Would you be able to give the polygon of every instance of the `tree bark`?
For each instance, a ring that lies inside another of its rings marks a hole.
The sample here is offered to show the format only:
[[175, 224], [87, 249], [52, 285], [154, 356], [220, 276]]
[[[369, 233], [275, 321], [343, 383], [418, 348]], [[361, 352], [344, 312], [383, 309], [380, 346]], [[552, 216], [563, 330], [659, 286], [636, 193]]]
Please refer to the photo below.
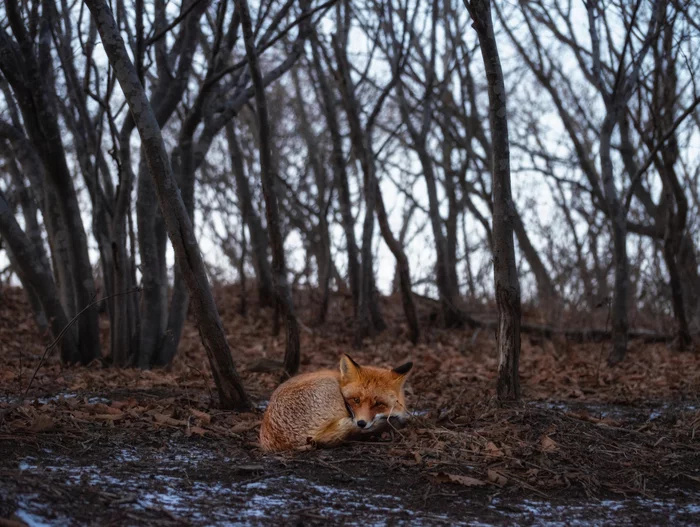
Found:
[[210, 288], [205, 268], [190, 219], [181, 197], [174, 178], [157, 119], [139, 79], [137, 72], [129, 57], [111, 11], [104, 0], [85, 0], [97, 24], [109, 62], [113, 67], [140, 135], [145, 158], [155, 183], [155, 188], [178, 264], [181, 268], [191, 297], [194, 318], [207, 353], [217, 387], [221, 406], [228, 409], [242, 409], [250, 407], [250, 402], [234, 366], [230, 351]]
[[354, 347], [361, 348], [363, 339], [374, 332], [384, 329], [385, 325], [380, 311], [374, 276], [372, 246], [374, 231], [374, 216], [377, 202], [376, 193], [377, 187], [373, 155], [368, 131], [363, 129], [360, 121], [358, 104], [355, 98], [355, 91], [345, 50], [341, 46], [337, 38], [333, 38], [333, 45], [338, 66], [336, 75], [350, 129], [351, 144], [356, 157], [359, 159], [363, 174], [363, 182], [365, 202], [365, 212], [362, 231], [361, 262], [359, 270], [359, 291], [357, 312], [354, 323]]
[[272, 249], [272, 269], [277, 299], [285, 315], [286, 331], [286, 346], [284, 362], [284, 372], [288, 377], [297, 373], [300, 362], [299, 328], [294, 307], [293, 300], [288, 282], [278, 202], [275, 187], [277, 172], [272, 155], [273, 144], [271, 138], [264, 81], [259, 66], [251, 20], [247, 0], [235, 0], [241, 21], [241, 27], [255, 96], [259, 139], [262, 188], [266, 206], [267, 227]]
[[348, 275], [353, 305], [353, 315], [357, 317], [359, 304], [360, 274], [357, 243], [354, 229], [355, 225], [352, 213], [352, 206], [346, 164], [342, 144], [342, 138], [333, 96], [329, 86], [319, 56], [318, 46], [315, 35], [311, 42], [314, 68], [316, 72], [322, 100], [322, 109], [325, 116], [332, 144], [332, 164], [334, 172], [334, 179], [338, 187], [338, 199], [342, 226], [345, 236], [348, 261]]
[[[50, 271], [41, 257], [37, 248], [22, 230], [16, 220], [4, 196], [0, 192], [0, 233], [7, 243], [13, 258], [21, 268], [24, 278], [41, 303], [48, 319], [52, 334], [56, 339], [69, 322], [61, 304], [59, 295]], [[65, 363], [73, 363], [82, 359], [73, 330], [65, 331], [60, 344], [61, 360]]]
[[521, 395], [518, 371], [520, 348], [520, 325], [521, 319], [520, 290], [516, 266], [513, 234], [515, 221], [510, 178], [510, 159], [505, 85], [492, 21], [490, 0], [463, 0], [470, 14], [478, 36], [488, 84], [489, 114], [492, 148], [493, 184], [493, 241], [494, 271], [498, 320], [496, 335], [498, 355], [498, 373], [497, 390], [499, 402], [517, 401]]
[[377, 216], [381, 232], [384, 239], [396, 260], [396, 271], [399, 277], [399, 283], [404, 311], [409, 329], [409, 338], [412, 343], [416, 344], [420, 337], [420, 328], [412, 293], [412, 284], [410, 273], [409, 263], [402, 245], [394, 236], [391, 231], [380, 187], [376, 182], [377, 210]]
[[236, 192], [243, 222], [247, 226], [249, 231], [253, 265], [256, 275], [259, 302], [261, 307], [272, 307], [275, 302], [275, 295], [271, 270], [268, 258], [268, 237], [257, 211], [253, 205], [253, 199], [249, 181], [244, 167], [242, 153], [236, 136], [235, 125], [229, 121], [226, 125], [226, 135], [236, 187]]
[[[0, 31], [0, 47], [4, 48], [4, 53], [0, 54], [0, 68], [13, 89], [22, 113], [25, 127], [49, 179], [44, 186], [46, 192], [53, 193], [62, 224], [55, 238], [65, 240], [70, 264], [70, 274], [76, 302], [81, 306], [87, 306], [94, 300], [95, 292], [94, 280], [87, 247], [87, 238], [80, 214], [80, 209], [66, 157], [62, 136], [46, 75], [41, 70], [34, 50], [35, 46], [27, 34], [15, 1], [8, 1], [6, 5], [7, 16], [18, 45], [11, 41], [5, 31]], [[97, 306], [87, 310], [78, 320], [79, 334], [78, 344], [82, 363], [86, 364], [100, 356], [100, 348]], [[42, 44], [39, 48], [40, 58], [50, 57], [50, 50], [46, 45], [48, 38], [48, 14], [44, 13], [40, 26]]]
[[611, 140], [613, 131], [617, 123], [618, 109], [609, 109], [601, 128], [600, 141], [600, 151], [602, 183], [611, 224], [611, 229], [613, 238], [614, 272], [614, 281], [613, 298], [611, 311], [612, 329], [612, 350], [607, 361], [612, 365], [620, 362], [626, 354], [628, 338], [628, 314], [629, 264], [627, 254], [627, 238], [626, 215], [618, 199], [613, 176], [613, 164], [611, 156]]

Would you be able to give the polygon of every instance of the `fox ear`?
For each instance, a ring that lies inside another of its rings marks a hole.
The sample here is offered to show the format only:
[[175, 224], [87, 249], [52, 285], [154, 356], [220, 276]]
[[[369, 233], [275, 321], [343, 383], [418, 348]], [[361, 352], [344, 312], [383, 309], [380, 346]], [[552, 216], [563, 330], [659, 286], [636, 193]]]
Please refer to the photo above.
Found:
[[361, 368], [349, 355], [345, 354], [341, 357], [340, 363], [340, 367], [341, 381], [345, 383], [351, 382], [359, 376], [359, 372]]
[[392, 372], [402, 377], [406, 376], [411, 370], [413, 366], [413, 362], [408, 362], [404, 364], [393, 369]]

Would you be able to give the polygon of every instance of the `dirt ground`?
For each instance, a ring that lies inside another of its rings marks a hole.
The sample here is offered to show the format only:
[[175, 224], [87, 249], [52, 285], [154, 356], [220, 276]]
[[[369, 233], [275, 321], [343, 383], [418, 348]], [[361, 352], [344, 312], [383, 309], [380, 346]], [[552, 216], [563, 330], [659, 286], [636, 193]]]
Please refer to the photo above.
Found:
[[[4, 290], [0, 304], [0, 524], [5, 525], [548, 525], [692, 525], [700, 523], [700, 360], [698, 353], [677, 353], [664, 344], [631, 343], [629, 359], [613, 369], [605, 364], [606, 343], [581, 344], [524, 336], [521, 366], [524, 403], [505, 409], [494, 404], [495, 341], [486, 331], [436, 329], [430, 326], [430, 305], [420, 306], [426, 335], [418, 346], [408, 344], [397, 300], [384, 300], [389, 330], [369, 340], [362, 351], [352, 350], [347, 301], [334, 297], [328, 325], [304, 330], [302, 341], [303, 371], [336, 366], [340, 353], [349, 352], [361, 364], [397, 365], [410, 358], [415, 364], [406, 393], [414, 414], [407, 427], [371, 441], [351, 443], [338, 448], [272, 456], [263, 454], [256, 445], [259, 422], [266, 401], [280, 378], [274, 364], [283, 356], [284, 338], [270, 336], [269, 312], [252, 310], [247, 317], [238, 316], [236, 288], [217, 288], [217, 300], [236, 364], [257, 407], [246, 413], [217, 410], [213, 385], [195, 328], [187, 326], [180, 355], [170, 371], [115, 370], [98, 361], [87, 367], [62, 367], [54, 356], [39, 370], [26, 399], [21, 398], [47, 344], [36, 332], [21, 291]], [[301, 312], [313, 308], [313, 298], [300, 298]]]

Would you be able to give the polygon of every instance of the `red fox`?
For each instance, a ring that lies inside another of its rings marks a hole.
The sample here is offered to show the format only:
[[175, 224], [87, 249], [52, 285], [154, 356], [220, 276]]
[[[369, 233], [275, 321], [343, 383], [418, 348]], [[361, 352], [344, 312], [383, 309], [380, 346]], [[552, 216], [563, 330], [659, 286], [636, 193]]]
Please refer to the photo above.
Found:
[[273, 393], [263, 418], [260, 433], [260, 444], [265, 451], [278, 451], [289, 450], [312, 443], [318, 446], [333, 446], [358, 433], [377, 432], [385, 427], [389, 419], [403, 422], [407, 416], [404, 395], [404, 384], [413, 364], [409, 362], [393, 369], [386, 369], [369, 366], [360, 366], [347, 354], [341, 358], [339, 371], [325, 370], [299, 375], [284, 382]]

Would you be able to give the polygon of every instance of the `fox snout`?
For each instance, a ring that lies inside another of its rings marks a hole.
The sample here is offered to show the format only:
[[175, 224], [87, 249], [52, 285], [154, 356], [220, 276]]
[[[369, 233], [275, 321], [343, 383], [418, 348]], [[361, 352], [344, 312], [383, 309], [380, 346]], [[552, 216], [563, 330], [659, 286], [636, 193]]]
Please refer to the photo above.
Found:
[[391, 423], [391, 427], [400, 428], [405, 427], [406, 417], [404, 414], [395, 413], [388, 416], [384, 414], [378, 414], [369, 420], [363, 419], [354, 420], [356, 425], [362, 432], [375, 432], [388, 428], [388, 424]]

